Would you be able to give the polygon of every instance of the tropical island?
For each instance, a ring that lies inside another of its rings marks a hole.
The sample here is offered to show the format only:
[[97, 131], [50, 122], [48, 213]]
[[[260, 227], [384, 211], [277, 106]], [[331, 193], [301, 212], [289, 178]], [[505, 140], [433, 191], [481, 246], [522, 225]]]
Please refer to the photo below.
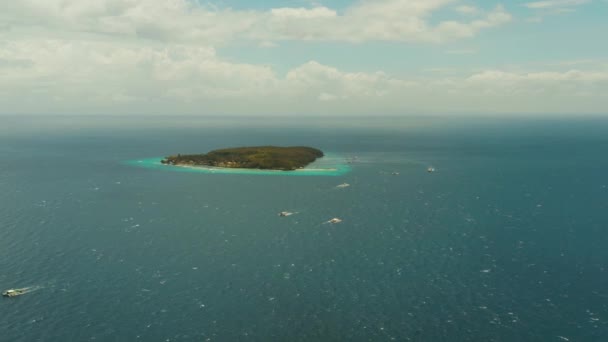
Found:
[[319, 158], [324, 156], [322, 151], [314, 148], [301, 146], [289, 147], [265, 146], [255, 146], [253, 147], [243, 147], [220, 149], [211, 151], [205, 154], [193, 154], [185, 155], [179, 154], [166, 157], [160, 162], [164, 164], [179, 166], [202, 166], [226, 168], [260, 169], [273, 170], [291, 171], [302, 168]]

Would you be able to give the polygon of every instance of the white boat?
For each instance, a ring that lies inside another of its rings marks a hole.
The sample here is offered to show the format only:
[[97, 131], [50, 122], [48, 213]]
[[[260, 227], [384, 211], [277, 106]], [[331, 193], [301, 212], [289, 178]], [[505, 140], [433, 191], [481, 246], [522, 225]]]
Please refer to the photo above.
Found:
[[288, 216], [293, 215], [293, 213], [288, 211], [283, 211], [279, 213], [278, 216], [284, 217]]
[[351, 185], [347, 183], [343, 183], [336, 186], [338, 188], [345, 188], [350, 186]]
[[436, 171], [437, 170], [433, 167], [428, 167], [427, 170], [427, 172], [431, 173]]
[[342, 220], [338, 218], [333, 218], [328, 221], [326, 222], [329, 223], [334, 224], [342, 222]]
[[7, 290], [2, 293], [2, 296], [7, 297], [14, 297], [27, 293], [28, 288], [23, 288], [21, 289], [11, 289]]

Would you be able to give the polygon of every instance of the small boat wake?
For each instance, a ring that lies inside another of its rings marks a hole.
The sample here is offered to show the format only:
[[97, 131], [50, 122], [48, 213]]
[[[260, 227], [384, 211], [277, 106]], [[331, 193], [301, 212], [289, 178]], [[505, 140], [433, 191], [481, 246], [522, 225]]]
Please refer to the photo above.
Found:
[[21, 288], [19, 288], [9, 289], [3, 292], [2, 291], [2, 296], [7, 297], [15, 297], [33, 292], [41, 289], [44, 287], [40, 286], [36, 285], [37, 286], [32, 286]]

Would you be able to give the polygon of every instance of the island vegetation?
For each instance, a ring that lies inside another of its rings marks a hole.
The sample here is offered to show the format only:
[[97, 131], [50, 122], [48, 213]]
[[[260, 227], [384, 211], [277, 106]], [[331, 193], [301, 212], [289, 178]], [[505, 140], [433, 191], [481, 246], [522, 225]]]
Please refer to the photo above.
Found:
[[185, 155], [179, 154], [167, 157], [161, 161], [164, 164], [182, 166], [205, 166], [229, 168], [265, 169], [289, 171], [304, 167], [324, 155], [322, 151], [314, 148], [301, 146], [289, 147], [265, 146], [256, 146], [254, 147], [243, 147], [220, 149], [211, 151], [205, 154], [189, 154]]

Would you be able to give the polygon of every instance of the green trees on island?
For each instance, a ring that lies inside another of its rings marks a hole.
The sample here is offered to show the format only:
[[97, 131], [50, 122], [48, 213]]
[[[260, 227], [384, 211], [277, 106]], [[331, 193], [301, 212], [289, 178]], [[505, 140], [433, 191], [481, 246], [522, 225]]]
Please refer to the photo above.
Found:
[[314, 148], [301, 146], [291, 147], [263, 146], [257, 146], [253, 147], [244, 147], [220, 149], [211, 151], [205, 154], [199, 154], [185, 155], [179, 154], [167, 157], [161, 161], [163, 164], [191, 166], [205, 166], [235, 168], [264, 169], [268, 169], [289, 171], [304, 167], [324, 155], [322, 151]]

